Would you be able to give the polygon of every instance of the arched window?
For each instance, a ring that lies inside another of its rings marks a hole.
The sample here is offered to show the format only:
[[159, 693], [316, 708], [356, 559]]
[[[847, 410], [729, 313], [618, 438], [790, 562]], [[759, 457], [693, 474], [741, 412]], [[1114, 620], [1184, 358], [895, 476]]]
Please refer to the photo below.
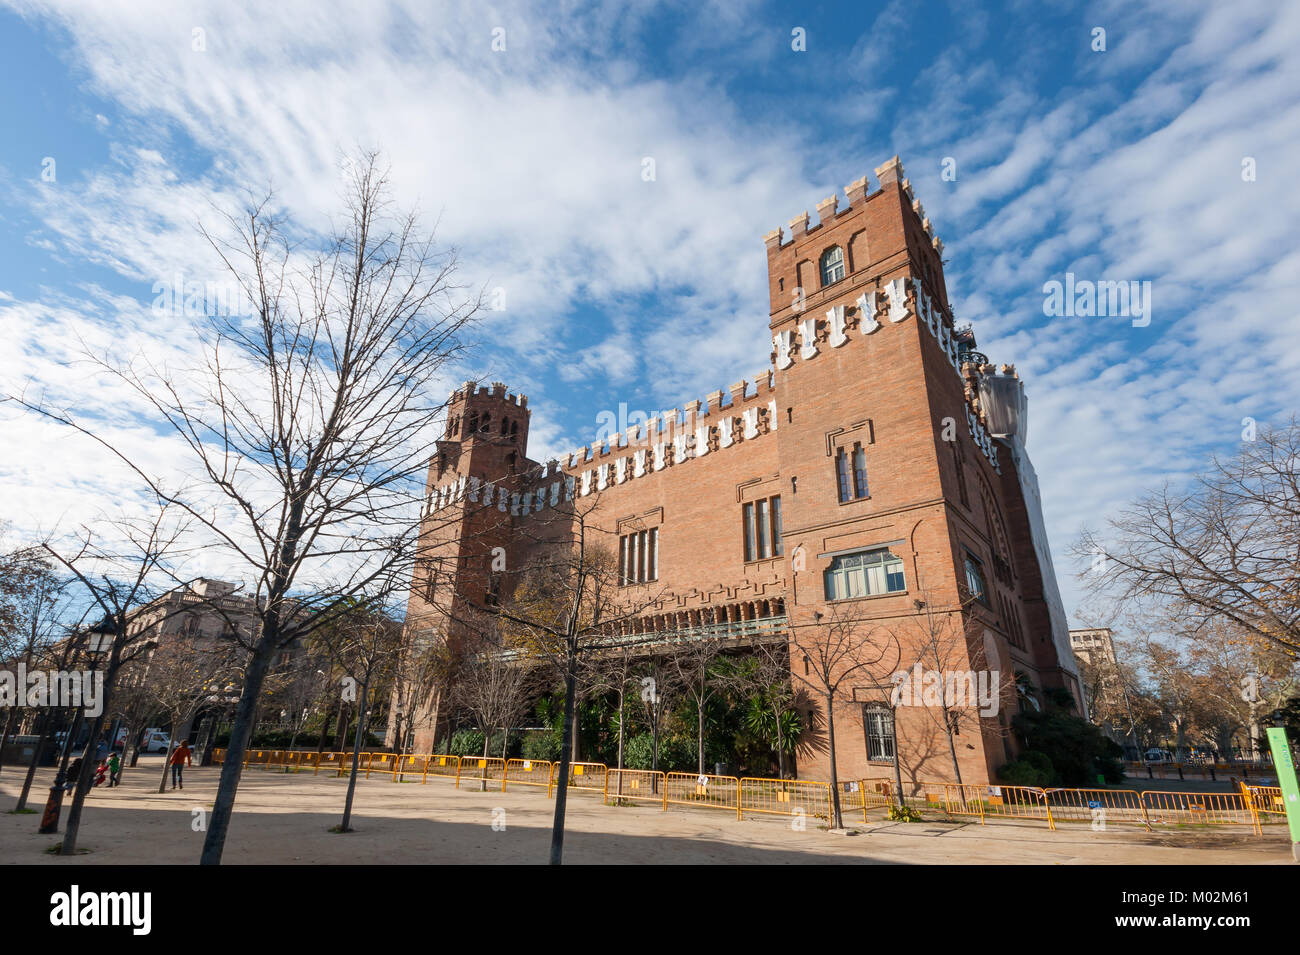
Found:
[[868, 757], [872, 761], [893, 761], [895, 741], [893, 714], [883, 703], [865, 704], [863, 708], [864, 732]]
[[836, 246], [827, 250], [822, 254], [820, 262], [821, 286], [826, 287], [844, 278], [845, 273], [843, 252], [840, 247]]
[[501, 423], [501, 434], [504, 436], [509, 434], [510, 419], [503, 417]]

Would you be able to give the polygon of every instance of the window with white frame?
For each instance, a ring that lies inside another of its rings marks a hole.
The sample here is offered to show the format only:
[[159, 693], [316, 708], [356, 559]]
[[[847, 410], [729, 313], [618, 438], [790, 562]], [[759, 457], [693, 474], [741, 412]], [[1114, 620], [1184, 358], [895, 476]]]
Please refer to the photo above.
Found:
[[844, 278], [845, 272], [843, 251], [840, 247], [836, 246], [825, 251], [821, 257], [820, 263], [821, 285], [825, 287], [839, 281]]
[[834, 557], [824, 576], [826, 600], [849, 599], [905, 591], [905, 585], [903, 561], [886, 548], [868, 550]]

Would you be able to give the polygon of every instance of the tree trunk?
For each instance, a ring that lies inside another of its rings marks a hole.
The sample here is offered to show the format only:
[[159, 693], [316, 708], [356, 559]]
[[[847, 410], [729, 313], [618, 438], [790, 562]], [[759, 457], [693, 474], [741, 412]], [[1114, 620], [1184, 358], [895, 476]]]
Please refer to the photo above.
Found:
[[782, 710], [778, 705], [774, 709], [776, 721], [776, 730], [779, 778], [783, 780], [786, 778], [786, 769], [781, 719], [782, 715]]
[[359, 761], [359, 755], [364, 735], [368, 708], [365, 704], [368, 698], [369, 680], [369, 674], [367, 674], [360, 698], [361, 704], [359, 708], [357, 728], [353, 746], [352, 767], [350, 774], [343, 818], [340, 827], [342, 833], [352, 832], [350, 822], [354, 798]]
[[705, 776], [704, 731], [704, 705], [702, 699], [697, 699], [697, 753], [698, 773]]
[[98, 760], [91, 752], [91, 747], [98, 747], [106, 715], [110, 711], [117, 676], [121, 666], [120, 649], [115, 640], [108, 665], [105, 670], [100, 713], [95, 717], [87, 740], [78, 781], [69, 813], [60, 855], [70, 856], [75, 854], [81, 816], [85, 798], [92, 786], [93, 777]]
[[830, 784], [832, 800], [832, 829], [843, 829], [842, 812], [838, 780], [835, 733], [833, 710], [833, 693], [826, 693], [825, 698], [827, 709], [827, 722], [830, 770]]
[[566, 664], [565, 685], [565, 704], [561, 747], [559, 777], [553, 823], [550, 857], [550, 865], [562, 865], [565, 815], [574, 730], [576, 698], [577, 652], [571, 641]]
[[893, 765], [895, 786], [897, 791], [896, 795], [897, 803], [900, 809], [904, 806], [902, 787], [901, 768], [899, 756], [900, 746], [897, 718], [897, 710], [893, 709], [891, 713], [891, 721], [893, 728]]
[[175, 735], [169, 734], [169, 744], [164, 756], [162, 770], [158, 786], [157, 792], [161, 794], [165, 792], [167, 783], [171, 757], [176, 748], [176, 739]]
[[625, 684], [619, 688], [619, 729], [617, 755], [617, 769], [621, 771], [624, 767], [625, 714], [625, 691], [626, 685]]
[[3, 765], [4, 747], [7, 740], [17, 719], [19, 711], [18, 707], [14, 706], [9, 709], [3, 732], [0, 735], [0, 770], [3, 770]]
[[56, 711], [50, 707], [46, 712], [46, 717], [42, 722], [42, 730], [38, 738], [32, 761], [27, 770], [24, 781], [23, 787], [14, 811], [19, 812], [26, 808], [26, 804], [29, 797], [36, 770], [43, 755], [56, 722], [54, 718]]
[[265, 639], [250, 659], [239, 701], [236, 706], [230, 741], [223, 762], [213, 809], [200, 860], [200, 865], [220, 865], [222, 854], [245, 757], [252, 733], [254, 712], [275, 648], [273, 639]]
[[[943, 714], [947, 738], [956, 781], [959, 786], [962, 784], [962, 779], [956, 749], [951, 715], [946, 710]], [[897, 731], [895, 728], [895, 736], [897, 736]]]

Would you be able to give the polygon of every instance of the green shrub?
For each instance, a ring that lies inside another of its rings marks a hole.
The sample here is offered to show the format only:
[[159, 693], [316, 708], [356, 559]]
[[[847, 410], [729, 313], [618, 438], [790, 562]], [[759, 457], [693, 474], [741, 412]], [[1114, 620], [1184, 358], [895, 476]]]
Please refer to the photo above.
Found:
[[919, 811], [912, 807], [904, 805], [900, 806], [892, 804], [888, 807], [887, 815], [889, 820], [910, 823], [915, 822], [922, 822], [923, 819]]
[[559, 740], [550, 732], [535, 732], [526, 734], [522, 742], [521, 749], [522, 757], [530, 760], [554, 762], [559, 760], [561, 747]]
[[[693, 742], [679, 737], [668, 736], [660, 738], [658, 771], [692, 771], [697, 768]], [[653, 747], [653, 738], [651, 733], [644, 733], [633, 737], [625, 742], [625, 765], [632, 769], [650, 769], [652, 765]]]
[[1033, 751], [1022, 752], [1020, 759], [1007, 763], [996, 772], [1000, 781], [1009, 785], [1039, 787], [1052, 785], [1056, 775], [1051, 761], [1044, 753]]
[[450, 755], [463, 756], [481, 756], [484, 748], [484, 735], [476, 729], [461, 729], [452, 734], [449, 745]]

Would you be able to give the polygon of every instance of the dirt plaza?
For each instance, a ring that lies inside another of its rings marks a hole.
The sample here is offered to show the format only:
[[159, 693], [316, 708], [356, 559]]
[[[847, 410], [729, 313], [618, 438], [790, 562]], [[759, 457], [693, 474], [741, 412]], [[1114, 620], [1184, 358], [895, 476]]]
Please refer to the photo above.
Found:
[[[844, 820], [851, 834], [827, 832], [823, 820], [757, 816], [738, 821], [729, 813], [697, 809], [602, 805], [599, 794], [571, 793], [568, 808], [564, 861], [571, 864], [1152, 864], [1225, 865], [1290, 863], [1290, 848], [1281, 826], [1256, 836], [1246, 827], [1179, 827], [1148, 833], [1139, 828], [1114, 826], [1095, 832], [1087, 824], [1062, 826], [1058, 831], [1007, 822], [953, 822], [927, 816], [921, 823], [891, 823], [878, 812]], [[385, 778], [358, 779], [352, 833], [329, 832], [341, 819], [347, 779], [250, 770], [244, 773], [224, 858], [225, 864], [544, 864], [547, 859], [554, 802], [542, 791], [482, 791], [475, 782], [457, 789], [451, 780], [394, 783]], [[86, 802], [77, 857], [63, 858], [46, 852], [61, 836], [36, 834], [38, 815], [9, 813], [21, 785], [22, 774], [8, 766], [0, 777], [0, 862], [8, 864], [196, 864], [219, 771], [218, 767], [187, 769], [185, 790], [156, 792], [160, 765], [154, 756], [125, 774], [121, 787], [93, 790]], [[42, 806], [52, 774], [38, 772], [32, 808]]]

